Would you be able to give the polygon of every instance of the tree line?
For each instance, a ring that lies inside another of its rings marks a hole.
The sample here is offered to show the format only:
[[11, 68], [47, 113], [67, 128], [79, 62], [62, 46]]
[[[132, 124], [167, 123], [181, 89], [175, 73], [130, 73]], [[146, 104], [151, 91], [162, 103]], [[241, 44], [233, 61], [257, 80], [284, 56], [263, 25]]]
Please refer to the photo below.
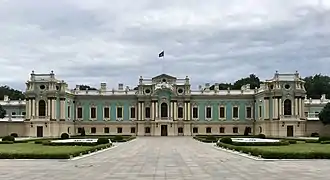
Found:
[[[307, 97], [310, 98], [316, 99], [320, 98], [322, 94], [326, 94], [326, 98], [330, 98], [330, 77], [325, 75], [317, 74], [316, 75], [303, 78], [305, 82], [305, 86], [307, 93]], [[254, 74], [250, 74], [249, 76], [242, 78], [238, 80], [233, 83], [219, 83], [219, 90], [226, 90], [229, 88], [233, 90], [240, 90], [243, 85], [250, 84], [250, 88], [253, 89], [257, 87], [258, 89], [263, 82]], [[3, 100], [4, 96], [4, 95], [8, 95], [11, 100], [16, 100], [20, 99], [24, 100], [25, 96], [23, 92], [9, 87], [10, 86], [4, 85], [6, 86], [0, 86], [0, 100]], [[84, 90], [88, 89], [91, 90], [95, 90], [98, 88], [87, 86], [89, 85], [80, 85], [80, 90]], [[214, 90], [215, 85], [212, 85], [209, 89]]]

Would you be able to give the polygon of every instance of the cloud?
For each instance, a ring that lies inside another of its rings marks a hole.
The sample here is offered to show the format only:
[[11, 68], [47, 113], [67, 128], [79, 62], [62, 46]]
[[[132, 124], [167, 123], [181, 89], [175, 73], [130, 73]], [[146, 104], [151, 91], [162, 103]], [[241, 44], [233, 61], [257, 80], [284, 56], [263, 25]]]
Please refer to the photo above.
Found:
[[[207, 3], [197, 0], [181, 1], [169, 0], [165, 1], [143, 0], [137, 2], [125, 0], [113, 0], [111, 4], [105, 0], [82, 1], [78, 0], [41, 1], [33, 0], [21, 1], [14, 0], [10, 1], [0, 1], [0, 26], [2, 30], [0, 38], [0, 62], [2, 66], [0, 73], [0, 83], [9, 85], [24, 90], [24, 82], [29, 78], [29, 74], [33, 69], [37, 73], [47, 73], [53, 70], [59, 78], [68, 82], [71, 87], [81, 83], [99, 87], [100, 82], [107, 82], [109, 87], [116, 87], [119, 82], [132, 86], [137, 85], [139, 76], [152, 77], [164, 72], [179, 78], [189, 76], [195, 89], [198, 84], [218, 82], [231, 82], [255, 72], [262, 79], [270, 79], [276, 70], [285, 73], [299, 71], [302, 76], [312, 75], [316, 73], [329, 74], [328, 66], [330, 54], [329, 48], [330, 28], [330, 2], [323, 0], [323, 6], [319, 6], [318, 0], [282, 0], [274, 1], [270, 0], [222, 1], [211, 0]], [[165, 49], [165, 58], [160, 60], [157, 53]]]

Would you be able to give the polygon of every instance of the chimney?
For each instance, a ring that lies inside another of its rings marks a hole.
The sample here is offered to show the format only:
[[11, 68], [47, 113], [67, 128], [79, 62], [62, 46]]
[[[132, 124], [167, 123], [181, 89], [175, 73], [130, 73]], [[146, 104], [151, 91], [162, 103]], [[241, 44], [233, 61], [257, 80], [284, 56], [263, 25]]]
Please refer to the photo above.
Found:
[[218, 91], [219, 89], [219, 83], [215, 83], [214, 88], [215, 91]]
[[9, 102], [10, 100], [9, 101], [9, 96], [8, 95], [4, 95], [4, 100], [5, 102]]
[[106, 87], [107, 89], [106, 84], [107, 83], [101, 83], [101, 89], [100, 87], [101, 91], [106, 91]]
[[118, 85], [118, 90], [123, 90], [123, 85], [124, 84], [120, 83]]
[[210, 83], [205, 83], [205, 90], [208, 91], [210, 90]]

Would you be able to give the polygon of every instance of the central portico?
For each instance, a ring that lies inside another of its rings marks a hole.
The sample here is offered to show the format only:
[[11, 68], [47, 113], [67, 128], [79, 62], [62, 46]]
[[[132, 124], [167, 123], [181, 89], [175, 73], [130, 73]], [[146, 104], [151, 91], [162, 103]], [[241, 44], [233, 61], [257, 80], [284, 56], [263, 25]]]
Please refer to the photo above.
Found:
[[[184, 124], [189, 124], [188, 122], [184, 123], [180, 121], [186, 121], [190, 120], [189, 114], [190, 104], [190, 100], [189, 93], [190, 87], [189, 78], [187, 77], [184, 79], [178, 79], [174, 77], [170, 76], [166, 74], [162, 74], [151, 79], [144, 79], [140, 77], [138, 88], [138, 109], [140, 110], [137, 124], [138, 128], [138, 135], [165, 136], [192, 135], [189, 126]], [[186, 130], [184, 133], [184, 128]]]

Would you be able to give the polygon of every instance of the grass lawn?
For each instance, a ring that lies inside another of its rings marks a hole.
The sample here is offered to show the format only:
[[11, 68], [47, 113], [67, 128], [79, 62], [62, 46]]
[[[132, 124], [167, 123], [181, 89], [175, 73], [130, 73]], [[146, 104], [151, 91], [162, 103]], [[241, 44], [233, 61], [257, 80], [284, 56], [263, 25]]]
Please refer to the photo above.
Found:
[[312, 152], [329, 153], [330, 151], [330, 144], [311, 143], [296, 142], [298, 143], [296, 144], [291, 144], [287, 146], [243, 146], [245, 147], [253, 149], [259, 149], [265, 151], [274, 152], [293, 153], [307, 153]]
[[4, 144], [0, 144], [0, 154], [3, 153], [23, 154], [50, 154], [75, 153], [90, 149], [91, 149], [91, 147], [85, 146], [47, 146], [40, 144], [34, 144], [34, 142], [29, 142], [28, 143], [24, 143]]

